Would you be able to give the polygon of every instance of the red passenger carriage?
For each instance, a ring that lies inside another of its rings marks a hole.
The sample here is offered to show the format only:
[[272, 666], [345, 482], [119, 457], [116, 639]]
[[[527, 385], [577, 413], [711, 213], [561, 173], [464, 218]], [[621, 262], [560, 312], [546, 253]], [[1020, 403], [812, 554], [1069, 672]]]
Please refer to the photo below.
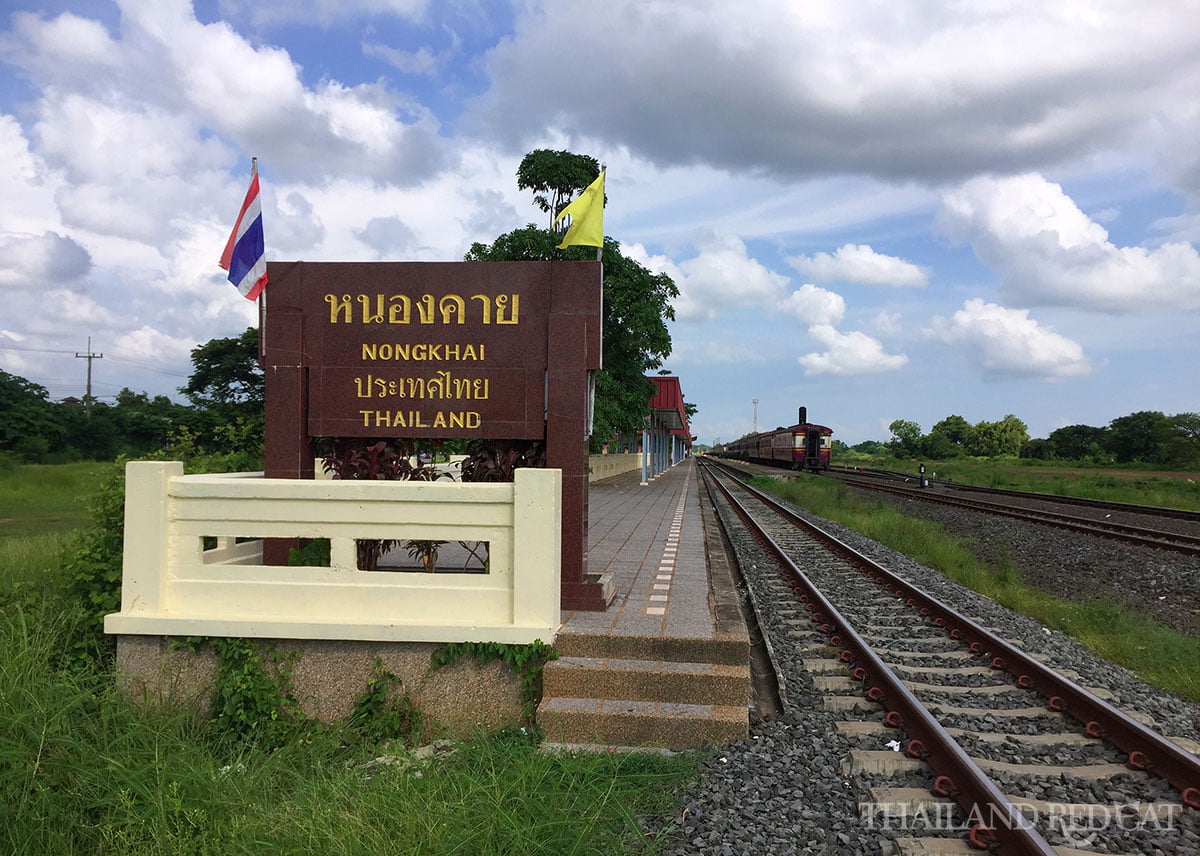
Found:
[[806, 422], [806, 407], [799, 410], [799, 423], [793, 426], [748, 436], [724, 445], [716, 453], [730, 458], [763, 464], [781, 466], [796, 470], [818, 471], [827, 469], [830, 463], [832, 436], [832, 430], [828, 427]]

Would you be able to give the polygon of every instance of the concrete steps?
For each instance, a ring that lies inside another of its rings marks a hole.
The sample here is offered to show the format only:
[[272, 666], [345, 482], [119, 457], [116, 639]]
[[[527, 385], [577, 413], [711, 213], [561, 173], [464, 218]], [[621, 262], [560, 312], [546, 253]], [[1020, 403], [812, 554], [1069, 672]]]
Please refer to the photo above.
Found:
[[748, 647], [745, 637], [695, 639], [563, 633], [555, 641], [561, 657], [546, 665], [543, 678], [543, 699], [536, 719], [552, 743], [687, 748], [706, 742], [719, 743], [746, 737], [748, 728], [749, 682]]

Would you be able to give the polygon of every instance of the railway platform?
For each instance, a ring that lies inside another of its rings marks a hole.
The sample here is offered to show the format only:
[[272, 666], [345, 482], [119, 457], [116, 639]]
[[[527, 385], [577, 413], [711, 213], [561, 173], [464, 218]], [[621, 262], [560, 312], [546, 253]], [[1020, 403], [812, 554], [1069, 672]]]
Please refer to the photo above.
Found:
[[561, 656], [547, 665], [538, 720], [551, 742], [562, 744], [679, 747], [738, 739], [747, 735], [750, 681], [748, 632], [740, 610], [729, 558], [704, 493], [695, 461], [689, 457], [642, 486], [639, 472], [628, 473], [591, 485], [589, 499], [588, 572], [610, 574], [616, 595], [606, 612], [566, 612], [555, 645]]

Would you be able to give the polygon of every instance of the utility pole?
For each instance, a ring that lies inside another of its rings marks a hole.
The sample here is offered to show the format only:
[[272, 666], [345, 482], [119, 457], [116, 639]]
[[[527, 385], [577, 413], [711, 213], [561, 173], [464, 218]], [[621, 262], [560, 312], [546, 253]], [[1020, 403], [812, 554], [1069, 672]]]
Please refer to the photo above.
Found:
[[93, 399], [92, 392], [92, 360], [103, 358], [103, 354], [96, 354], [91, 352], [91, 339], [89, 335], [88, 339], [87, 354], [82, 354], [76, 353], [75, 358], [83, 358], [87, 360], [87, 375], [86, 392], [84, 400], [86, 417], [89, 421]]
[[753, 426], [752, 433], [756, 434], [758, 433], [757, 412], [757, 406], [759, 402], [759, 399], [755, 398], [752, 400], [754, 408], [753, 413]]

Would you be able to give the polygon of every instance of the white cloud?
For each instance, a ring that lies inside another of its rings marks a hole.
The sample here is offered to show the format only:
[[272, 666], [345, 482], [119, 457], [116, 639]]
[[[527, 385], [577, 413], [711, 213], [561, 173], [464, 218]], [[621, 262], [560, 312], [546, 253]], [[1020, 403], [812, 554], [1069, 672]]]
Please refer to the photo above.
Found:
[[355, 236], [374, 251], [379, 259], [395, 258], [405, 258], [416, 248], [417, 240], [415, 233], [398, 217], [374, 217], [361, 229], [353, 231]]
[[836, 326], [845, 315], [845, 303], [842, 297], [835, 293], [811, 284], [805, 284], [777, 303], [779, 310], [793, 317], [800, 323], [807, 326], [818, 325]]
[[[40, 134], [45, 135], [47, 150], [69, 168], [90, 175], [172, 172], [175, 160], [193, 160], [201, 150], [224, 166], [234, 159], [223, 141], [261, 156], [264, 168], [279, 176], [312, 175], [314, 167], [401, 184], [418, 183], [446, 162], [435, 117], [411, 97], [375, 82], [351, 85], [326, 77], [313, 86], [306, 86], [287, 50], [267, 45], [255, 47], [226, 23], [200, 23], [187, 0], [123, 0], [120, 38], [112, 39], [96, 24], [62, 16], [48, 20], [29, 14], [17, 16], [19, 35], [4, 44], [11, 61], [25, 68], [45, 94], [38, 106]], [[86, 61], [102, 48], [106, 65], [104, 73], [80, 74], [76, 57]], [[54, 43], [53, 34], [69, 29], [88, 33], [67, 47]], [[84, 129], [73, 139], [70, 128]], [[212, 140], [213, 131], [225, 141]]]
[[320, 244], [326, 232], [323, 222], [306, 196], [300, 191], [291, 190], [280, 200], [272, 188], [267, 193], [275, 202], [275, 211], [269, 211], [270, 221], [270, 242], [272, 250], [283, 256], [294, 256], [300, 258], [311, 257], [312, 248]]
[[925, 334], [932, 339], [956, 347], [970, 363], [991, 377], [1025, 377], [1057, 379], [1087, 375], [1092, 372], [1092, 367], [1078, 343], [1040, 325], [1029, 317], [1028, 310], [1008, 309], [980, 299], [970, 299], [949, 318], [935, 316]]
[[434, 76], [444, 60], [440, 58], [426, 45], [415, 51], [406, 51], [375, 42], [363, 42], [363, 54], [385, 61], [406, 74]]
[[87, 329], [106, 332], [122, 327], [120, 316], [99, 303], [90, 296], [58, 288], [39, 294], [19, 291], [16, 306], [22, 306], [26, 322], [25, 329], [35, 337], [41, 337], [39, 342], [54, 342], [60, 348], [65, 329], [85, 324]]
[[999, 273], [1004, 294], [1012, 301], [1038, 305], [1072, 305], [1121, 315], [1155, 309], [1172, 311], [1200, 309], [1200, 254], [1189, 243], [1169, 242], [1154, 249], [1115, 246], [1102, 226], [1087, 217], [1059, 186], [1034, 173], [1004, 178], [978, 177], [945, 194], [938, 227], [951, 238], [969, 242], [979, 258]]
[[919, 0], [896, 0], [870, 9], [833, 0], [765, 0], [751, 4], [704, 0], [683, 5], [665, 0], [616, 0], [599, 4], [578, 2], [520, 4], [511, 37], [501, 40], [486, 59], [493, 86], [474, 107], [480, 134], [502, 132], [516, 147], [534, 139], [549, 117], [568, 135], [586, 134], [610, 146], [626, 146], [662, 165], [705, 162], [737, 171], [765, 171], [779, 175], [851, 173], [925, 181], [960, 179], [980, 171], [1040, 168], [1108, 146], [1135, 148], [1147, 128], [1193, 103], [1200, 84], [1199, 20], [1182, 1], [1146, 5], [1132, 0], [1059, 4], [1020, 2], [940, 4], [935, 10]]
[[112, 350], [124, 358], [151, 361], [170, 360], [177, 364], [188, 364], [191, 351], [197, 344], [192, 338], [171, 336], [151, 327], [144, 326], [117, 337]]
[[901, 287], [909, 286], [922, 287], [928, 283], [928, 274], [923, 268], [904, 259], [875, 252], [869, 245], [847, 243], [831, 254], [819, 252], [811, 256], [802, 255], [788, 258], [788, 263], [799, 272], [820, 282], [840, 281], [882, 286]]
[[12, 287], [37, 288], [47, 281], [63, 285], [84, 277], [92, 267], [92, 260], [86, 249], [74, 240], [54, 232], [47, 232], [39, 236], [0, 236], [0, 288]]
[[901, 332], [901, 315], [897, 312], [890, 313], [881, 309], [870, 321], [871, 326], [883, 333], [894, 334]]
[[802, 356], [797, 360], [804, 369], [806, 375], [826, 374], [841, 375], [859, 375], [898, 370], [908, 363], [908, 357], [902, 354], [890, 355], [885, 353], [880, 342], [860, 331], [841, 332], [828, 325], [811, 326], [809, 333], [821, 345], [825, 347], [825, 352], [814, 352]]
[[681, 295], [673, 302], [677, 318], [682, 321], [704, 321], [714, 319], [725, 310], [732, 308], [754, 308], [769, 307], [782, 297], [789, 278], [772, 271], [748, 256], [745, 244], [736, 235], [711, 236], [697, 256], [677, 264], [663, 256], [652, 256], [639, 244], [622, 247], [627, 255], [653, 271], [669, 274], [679, 289]]

